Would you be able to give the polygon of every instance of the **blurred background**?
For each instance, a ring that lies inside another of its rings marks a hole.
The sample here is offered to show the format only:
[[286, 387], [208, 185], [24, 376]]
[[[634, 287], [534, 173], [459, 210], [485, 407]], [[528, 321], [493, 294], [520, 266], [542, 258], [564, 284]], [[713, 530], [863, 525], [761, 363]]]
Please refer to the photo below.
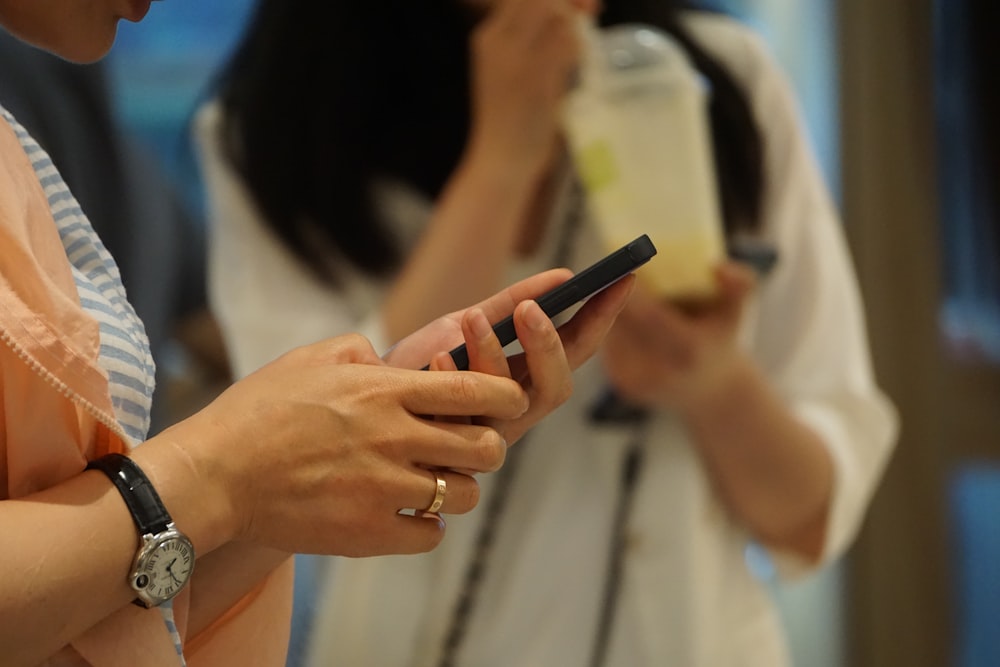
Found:
[[[720, 4], [761, 31], [797, 88], [812, 140], [841, 211], [862, 282], [878, 378], [898, 406], [902, 420], [901, 439], [857, 545], [840, 564], [802, 583], [774, 586], [789, 628], [797, 667], [1000, 666], [1000, 394], [1000, 117], [998, 61], [989, 31], [998, 24], [995, 3], [984, 0], [840, 0], [731, 0]], [[170, 195], [192, 240], [171, 250], [193, 265], [179, 279], [202, 280], [202, 196], [188, 138], [190, 114], [217, 66], [225, 59], [253, 7], [253, 0], [202, 0], [154, 4], [152, 19], [138, 26], [122, 23], [116, 48], [101, 66], [112, 115], [134, 151], [149, 159], [140, 175]], [[228, 381], [224, 356], [197, 284], [163, 314], [163, 299], [146, 308], [161, 321], [162, 424], [191, 413]], [[180, 226], [157, 232], [170, 239]]]

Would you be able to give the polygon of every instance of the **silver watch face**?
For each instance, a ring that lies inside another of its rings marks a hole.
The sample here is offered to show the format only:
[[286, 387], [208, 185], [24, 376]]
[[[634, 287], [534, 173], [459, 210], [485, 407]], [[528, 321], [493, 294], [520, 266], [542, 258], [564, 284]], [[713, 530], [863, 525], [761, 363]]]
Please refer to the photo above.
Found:
[[130, 583], [139, 596], [148, 606], [155, 606], [173, 598], [188, 581], [194, 568], [195, 558], [193, 546], [186, 536], [175, 530], [171, 524], [166, 531], [154, 536], [144, 538], [145, 544], [138, 554]]

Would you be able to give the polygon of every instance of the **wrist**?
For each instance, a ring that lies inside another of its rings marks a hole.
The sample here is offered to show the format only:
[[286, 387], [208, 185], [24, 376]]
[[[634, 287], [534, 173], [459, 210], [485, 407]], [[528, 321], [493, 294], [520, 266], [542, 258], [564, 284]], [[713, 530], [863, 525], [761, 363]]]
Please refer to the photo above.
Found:
[[757, 368], [745, 355], [735, 352], [730, 360], [719, 362], [694, 386], [690, 388], [676, 408], [686, 422], [695, 427], [701, 424], [712, 422], [719, 419], [719, 415], [731, 414], [735, 410], [741, 410], [753, 403], [763, 385], [764, 381]]
[[533, 186], [545, 169], [547, 161], [540, 156], [527, 154], [524, 150], [518, 150], [516, 143], [472, 138], [460, 163], [459, 173], [484, 182], [516, 192], [523, 192], [526, 198], [531, 191]]
[[189, 581], [195, 567], [195, 552], [191, 540], [177, 526], [150, 479], [134, 459], [119, 453], [110, 453], [88, 462], [87, 469], [99, 470], [112, 482], [128, 509], [138, 534], [139, 545], [127, 577], [129, 585], [135, 593], [134, 603], [148, 608], [158, 606], [174, 598]]
[[183, 528], [194, 544], [199, 556], [239, 538], [241, 531], [241, 523], [235, 510], [239, 505], [229, 490], [236, 487], [229, 479], [232, 475], [225, 464], [214, 452], [219, 448], [211, 446], [211, 430], [204, 428], [190, 428], [193, 418], [189, 418], [154, 437], [133, 452], [133, 457], [143, 468], [158, 490], [165, 504], [170, 508], [176, 524]]

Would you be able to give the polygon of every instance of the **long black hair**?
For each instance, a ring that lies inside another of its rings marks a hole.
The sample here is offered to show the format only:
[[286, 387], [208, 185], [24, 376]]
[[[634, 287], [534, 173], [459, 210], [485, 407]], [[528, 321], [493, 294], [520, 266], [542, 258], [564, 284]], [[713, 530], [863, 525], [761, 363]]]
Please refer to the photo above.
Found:
[[[243, 39], [216, 83], [224, 115], [222, 143], [225, 154], [245, 181], [265, 219], [297, 255], [322, 273], [326, 261], [314, 240], [315, 230], [364, 271], [380, 276], [391, 272], [401, 261], [400, 250], [375, 209], [372, 183], [384, 177], [400, 180], [434, 200], [458, 163], [470, 128], [470, 59], [468, 40], [476, 19], [462, 2], [398, 0], [365, 1], [262, 0]], [[600, 24], [642, 22], [663, 28], [683, 45], [713, 89], [710, 110], [722, 212], [728, 230], [754, 228], [758, 221], [762, 187], [762, 146], [746, 96], [724, 68], [697, 44], [677, 19], [681, 3], [668, 0], [605, 0]]]

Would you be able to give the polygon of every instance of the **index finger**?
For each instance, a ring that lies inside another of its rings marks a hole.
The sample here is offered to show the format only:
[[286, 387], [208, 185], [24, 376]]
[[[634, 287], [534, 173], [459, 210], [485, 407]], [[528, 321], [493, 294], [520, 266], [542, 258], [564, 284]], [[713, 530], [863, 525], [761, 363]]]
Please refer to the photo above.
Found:
[[490, 322], [496, 322], [510, 315], [521, 301], [533, 300], [570, 279], [574, 274], [567, 268], [556, 268], [539, 273], [524, 279], [504, 289], [491, 297], [475, 305], [482, 310]]
[[415, 414], [465, 417], [486, 416], [501, 419], [515, 419], [528, 409], [528, 396], [521, 386], [510, 378], [494, 376], [474, 371], [440, 371], [432, 373], [406, 370], [400, 372], [404, 374], [406, 382], [402, 392], [401, 403], [405, 409]]
[[469, 310], [463, 318], [462, 324], [466, 342], [466, 348], [469, 361], [469, 369], [497, 376], [511, 377], [510, 369], [500, 341], [495, 334], [484, 312], [477, 307]]

